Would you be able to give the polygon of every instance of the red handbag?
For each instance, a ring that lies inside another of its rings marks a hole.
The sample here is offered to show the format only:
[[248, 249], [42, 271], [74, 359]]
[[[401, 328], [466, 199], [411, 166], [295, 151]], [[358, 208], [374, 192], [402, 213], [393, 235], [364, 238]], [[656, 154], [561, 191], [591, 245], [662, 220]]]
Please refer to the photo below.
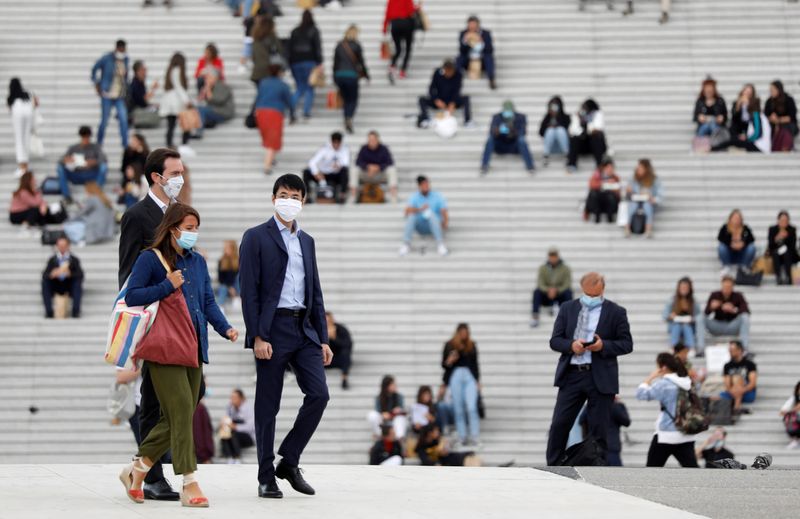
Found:
[[158, 313], [154, 323], [137, 348], [134, 355], [134, 360], [144, 360], [164, 365], [176, 365], [196, 368], [199, 366], [198, 355], [199, 346], [196, 331], [192, 322], [184, 296], [181, 290], [177, 289], [159, 303]]

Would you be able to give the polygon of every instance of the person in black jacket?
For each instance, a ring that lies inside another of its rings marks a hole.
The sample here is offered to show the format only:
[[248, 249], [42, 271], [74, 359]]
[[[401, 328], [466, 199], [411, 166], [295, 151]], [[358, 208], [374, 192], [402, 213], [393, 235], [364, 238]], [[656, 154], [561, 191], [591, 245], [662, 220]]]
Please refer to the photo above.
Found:
[[[152, 151], [148, 156], [144, 167], [146, 180], [150, 186], [147, 196], [127, 210], [122, 217], [119, 251], [119, 271], [118, 280], [120, 288], [125, 284], [140, 253], [152, 244], [157, 229], [169, 204], [177, 198], [183, 183], [184, 169], [179, 152], [166, 148], [159, 148]], [[158, 422], [161, 412], [159, 403], [148, 371], [145, 367], [142, 371], [141, 399], [139, 420], [141, 437], [144, 438]], [[164, 477], [161, 461], [152, 466], [145, 479], [144, 489], [145, 499], [166, 500], [178, 500], [179, 496]], [[201, 384], [201, 396], [205, 393]]]
[[[620, 427], [630, 427], [631, 421], [627, 408], [617, 395], [611, 409], [610, 417], [608, 425], [606, 466], [623, 466], [621, 458], [621, 451], [622, 447], [620, 437]], [[580, 425], [587, 430], [588, 416], [585, 406], [579, 418]], [[586, 431], [584, 437], [588, 436]]]
[[778, 213], [777, 224], [769, 228], [768, 235], [768, 250], [773, 262], [773, 265], [778, 285], [792, 285], [791, 271], [793, 266], [800, 258], [798, 254], [796, 228], [790, 224], [790, 217], [787, 211], [783, 210]]
[[728, 218], [727, 223], [722, 225], [718, 234], [718, 255], [721, 262], [724, 267], [735, 266], [742, 266], [748, 269], [752, 264], [756, 254], [755, 239], [752, 231], [748, 226], [743, 223], [743, 217], [740, 209], [734, 209], [730, 214]]
[[496, 89], [494, 52], [491, 32], [482, 28], [479, 19], [476, 15], [471, 15], [468, 19], [466, 29], [460, 32], [459, 37], [459, 55], [457, 59], [457, 64], [459, 69], [463, 70], [467, 69], [471, 60], [476, 59], [481, 60], [482, 68], [489, 80], [491, 90]]
[[560, 96], [553, 96], [548, 103], [547, 112], [542, 119], [539, 130], [539, 134], [543, 139], [544, 165], [548, 165], [550, 155], [557, 154], [567, 155], [569, 152], [569, 144], [570, 140], [568, 131], [571, 121], [571, 117], [565, 113], [562, 100]]
[[370, 465], [403, 465], [404, 454], [401, 442], [397, 441], [393, 427], [384, 424], [381, 428], [381, 439], [377, 440], [370, 450]]
[[710, 136], [719, 128], [725, 125], [727, 120], [727, 108], [724, 100], [717, 90], [716, 81], [710, 78], [706, 78], [703, 82], [701, 91], [697, 98], [694, 110], [693, 120], [697, 125], [696, 136]]
[[53, 303], [53, 294], [68, 294], [72, 301], [72, 318], [80, 318], [83, 273], [79, 259], [70, 253], [70, 240], [65, 236], [61, 236], [56, 243], [56, 252], [48, 261], [42, 276], [42, 294], [45, 310], [45, 318], [54, 318]]
[[478, 401], [480, 389], [480, 375], [478, 361], [478, 351], [475, 342], [471, 339], [469, 327], [466, 323], [459, 323], [452, 339], [445, 344], [442, 359], [442, 366], [444, 370], [443, 380], [449, 387], [453, 403], [456, 427], [459, 440], [463, 445], [480, 445], [480, 420], [478, 408]]
[[342, 389], [349, 389], [349, 383], [348, 378], [352, 360], [352, 354], [353, 342], [349, 330], [344, 326], [336, 322], [332, 312], [327, 312], [326, 315], [329, 339], [329, 345], [334, 354], [334, 359], [327, 368], [339, 368], [342, 372]]
[[527, 131], [527, 119], [524, 114], [516, 112], [512, 101], [508, 100], [503, 103], [501, 112], [494, 115], [490, 126], [489, 135], [484, 150], [481, 167], [481, 175], [487, 174], [492, 153], [503, 154], [517, 154], [521, 156], [528, 173], [533, 174], [535, 170], [534, 161], [529, 149], [526, 139]]
[[[798, 135], [797, 107], [794, 98], [785, 92], [783, 84], [780, 80], [775, 80], [770, 85], [770, 96], [764, 107], [764, 112], [772, 126], [774, 134], [773, 137], [773, 151], [792, 151], [794, 137]], [[784, 129], [788, 130], [790, 137], [785, 139], [785, 142], [777, 142], [779, 134]]]
[[435, 70], [429, 88], [429, 96], [420, 96], [418, 101], [420, 110], [417, 121], [417, 128], [427, 128], [430, 123], [428, 109], [435, 108], [441, 111], [447, 111], [451, 116], [456, 109], [463, 107], [465, 127], [472, 127], [470, 104], [470, 97], [461, 94], [463, 77], [452, 60], [446, 59], [441, 68]]
[[357, 26], [351, 25], [345, 33], [344, 37], [337, 45], [334, 52], [334, 61], [333, 65], [334, 81], [338, 88], [343, 101], [345, 128], [348, 133], [354, 133], [353, 120], [357, 107], [359, 98], [359, 82], [361, 78], [370, 79], [361, 45], [358, 40], [359, 32]]
[[740, 92], [735, 103], [731, 106], [730, 125], [730, 129], [731, 139], [742, 140], [746, 138], [748, 127], [751, 117], [749, 109], [752, 99], [757, 98], [755, 86], [750, 83], [746, 83], [743, 87]]
[[447, 440], [442, 438], [439, 426], [434, 423], [432, 423], [422, 429], [419, 435], [419, 439], [416, 447], [416, 451], [422, 465], [425, 466], [463, 466], [466, 458], [475, 454], [471, 451], [467, 452], [452, 452]]
[[288, 46], [289, 63], [296, 86], [296, 90], [292, 97], [292, 105], [296, 107], [299, 100], [303, 98], [303, 117], [307, 119], [311, 117], [311, 113], [314, 97], [314, 86], [309, 83], [310, 75], [314, 69], [322, 66], [323, 60], [321, 42], [321, 34], [315, 23], [310, 10], [304, 10], [302, 15], [301, 22], [291, 33]]

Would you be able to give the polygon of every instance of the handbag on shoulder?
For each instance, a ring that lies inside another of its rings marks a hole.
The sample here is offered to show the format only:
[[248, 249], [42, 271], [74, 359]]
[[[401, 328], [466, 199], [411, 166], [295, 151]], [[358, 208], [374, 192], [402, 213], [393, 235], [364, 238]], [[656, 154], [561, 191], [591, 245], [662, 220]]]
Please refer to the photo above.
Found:
[[178, 113], [178, 121], [179, 125], [184, 132], [187, 132], [200, 129], [203, 127], [201, 117], [199, 111], [195, 108], [191, 108]]

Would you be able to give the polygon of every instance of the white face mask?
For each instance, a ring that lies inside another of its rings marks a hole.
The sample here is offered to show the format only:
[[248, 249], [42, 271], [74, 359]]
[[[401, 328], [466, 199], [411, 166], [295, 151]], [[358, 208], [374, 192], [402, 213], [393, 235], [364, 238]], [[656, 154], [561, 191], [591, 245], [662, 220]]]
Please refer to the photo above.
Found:
[[[184, 184], [184, 180], [183, 176], [179, 176], [166, 179], [167, 183], [161, 186], [167, 196], [172, 200], [176, 200], [179, 195]], [[163, 176], [159, 175], [163, 180]]]
[[295, 199], [276, 198], [274, 202], [275, 211], [284, 221], [291, 222], [299, 215], [302, 210], [302, 202]]
[[126, 53], [117, 51], [116, 53], [115, 51], [115, 58], [119, 60], [124, 60], [126, 56]]

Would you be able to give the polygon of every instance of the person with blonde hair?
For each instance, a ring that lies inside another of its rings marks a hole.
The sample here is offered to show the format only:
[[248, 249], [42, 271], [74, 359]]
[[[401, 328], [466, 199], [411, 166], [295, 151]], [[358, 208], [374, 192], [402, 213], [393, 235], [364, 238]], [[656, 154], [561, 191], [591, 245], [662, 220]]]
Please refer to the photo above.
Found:
[[334, 81], [338, 89], [343, 101], [345, 129], [350, 134], [354, 133], [353, 120], [357, 107], [359, 96], [359, 82], [361, 77], [370, 80], [361, 45], [358, 40], [359, 30], [356, 25], [350, 25], [346, 31], [342, 40], [336, 45], [333, 63]]
[[718, 255], [723, 267], [728, 268], [732, 266], [741, 266], [748, 268], [752, 265], [756, 254], [755, 240], [754, 235], [750, 227], [744, 224], [742, 212], [738, 209], [733, 209], [729, 215], [726, 223], [721, 226], [718, 235]]
[[231, 298], [235, 305], [240, 305], [239, 296], [240, 292], [239, 277], [239, 260], [238, 247], [235, 240], [225, 240], [223, 247], [223, 254], [218, 263], [218, 278], [219, 284], [217, 290], [216, 297], [218, 305], [223, 305]]

